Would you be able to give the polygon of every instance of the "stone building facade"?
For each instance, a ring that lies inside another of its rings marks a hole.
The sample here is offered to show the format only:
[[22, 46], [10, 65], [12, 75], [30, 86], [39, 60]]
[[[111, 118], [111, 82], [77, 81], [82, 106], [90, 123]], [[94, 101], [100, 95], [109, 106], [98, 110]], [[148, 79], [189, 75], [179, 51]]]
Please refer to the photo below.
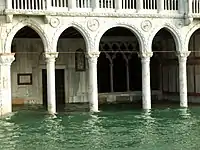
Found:
[[98, 112], [98, 103], [102, 100], [109, 102], [124, 100], [134, 101], [141, 100], [143, 109], [151, 109], [151, 105], [152, 97], [160, 99], [180, 100], [180, 107], [188, 107], [188, 101], [195, 102], [199, 102], [200, 89], [199, 62], [200, 58], [199, 47], [200, 25], [199, 21], [200, 13], [200, 0], [194, 0], [95, 0], [53, 0], [49, 1], [43, 0], [9, 0], [0, 2], [0, 27], [1, 31], [0, 46], [0, 105], [2, 115], [12, 111], [12, 103], [23, 103], [46, 104], [47, 110], [51, 113], [56, 113], [56, 104], [89, 102], [90, 111]]

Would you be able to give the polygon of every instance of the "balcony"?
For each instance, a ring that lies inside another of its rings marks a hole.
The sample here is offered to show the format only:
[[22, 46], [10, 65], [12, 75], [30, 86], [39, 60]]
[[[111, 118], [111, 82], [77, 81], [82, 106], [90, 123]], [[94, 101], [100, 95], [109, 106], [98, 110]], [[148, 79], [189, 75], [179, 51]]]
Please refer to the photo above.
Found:
[[6, 0], [6, 4], [5, 15], [23, 15], [21, 14], [29, 15], [53, 15], [76, 16], [103, 16], [132, 17], [136, 16], [137, 17], [174, 17], [183, 18], [186, 14], [192, 18], [200, 18], [200, 0]]

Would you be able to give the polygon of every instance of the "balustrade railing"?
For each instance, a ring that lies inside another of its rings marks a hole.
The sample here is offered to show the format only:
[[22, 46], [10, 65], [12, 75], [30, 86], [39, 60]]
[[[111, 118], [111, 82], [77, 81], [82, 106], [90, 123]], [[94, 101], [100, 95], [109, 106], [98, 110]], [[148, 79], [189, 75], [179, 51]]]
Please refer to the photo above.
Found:
[[196, 13], [194, 14], [199, 13], [200, 13], [200, 0], [191, 0], [191, 4], [189, 6], [191, 7], [192, 13]]
[[[52, 1], [49, 0], [51, 3], [51, 7], [68, 7], [68, 0], [50, 0]], [[45, 0], [47, 1], [49, 1], [47, 0]], [[47, 2], [47, 4], [48, 4], [48, 3]]]
[[142, 7], [145, 9], [154, 10], [152, 9], [157, 9], [157, 0], [144, 0], [143, 3], [144, 6]]
[[91, 0], [76, 0], [76, 7], [79, 8], [91, 8]]
[[164, 0], [164, 9], [167, 10], [178, 10], [179, 6], [179, 0]]
[[9, 4], [10, 2], [12, 5], [12, 9], [16, 9], [31, 10], [44, 10], [46, 5], [46, 1], [44, 0], [10, 0], [12, 1], [7, 0]]
[[[102, 8], [102, 12], [104, 9], [111, 10], [127, 10], [130, 12], [136, 12], [136, 11], [130, 11], [133, 10], [137, 10], [137, 13], [138, 12], [150, 10], [146, 13], [152, 12], [153, 13], [170, 11], [176, 13], [184, 14], [185, 12], [197, 14], [200, 13], [200, 0], [148, 0], [6, 0], [7, 9], [12, 10], [31, 10], [38, 11], [42, 10], [57, 11], [68, 11], [73, 10], [78, 11], [78, 9], [83, 10], [88, 9], [88, 11], [97, 10], [101, 10]], [[156, 10], [158, 11], [153, 11]]]
[[136, 9], [136, 0], [122, 0], [122, 9]]

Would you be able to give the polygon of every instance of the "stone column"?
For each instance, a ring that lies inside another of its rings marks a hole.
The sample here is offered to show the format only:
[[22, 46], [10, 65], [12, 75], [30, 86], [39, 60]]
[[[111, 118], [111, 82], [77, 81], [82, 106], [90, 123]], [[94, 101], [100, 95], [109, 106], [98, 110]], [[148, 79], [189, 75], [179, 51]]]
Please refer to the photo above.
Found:
[[12, 104], [11, 87], [11, 65], [14, 60], [15, 60], [14, 53], [12, 53], [2, 54], [4, 53], [0, 54], [0, 112], [1, 116], [12, 112]]
[[153, 53], [151, 52], [142, 52], [138, 55], [141, 57], [142, 69], [142, 97], [143, 109], [151, 109], [151, 95], [150, 74], [150, 58], [152, 57]]
[[98, 93], [97, 76], [97, 60], [99, 56], [100, 53], [98, 52], [89, 52], [87, 56], [89, 65], [89, 81], [88, 79], [89, 83], [88, 85], [89, 87], [88, 96], [90, 107], [90, 111], [93, 112], [98, 112]]
[[56, 52], [48, 52], [44, 53], [44, 56], [46, 60], [47, 76], [47, 100], [48, 112], [51, 114], [55, 114], [56, 112], [56, 100], [55, 83], [55, 61], [58, 56], [58, 53]]
[[184, 108], [188, 107], [187, 94], [187, 71], [186, 64], [188, 55], [189, 57], [190, 51], [186, 51], [184, 52], [178, 52], [177, 54], [179, 62], [179, 85], [180, 91], [179, 89], [180, 93], [180, 107], [186, 107]]

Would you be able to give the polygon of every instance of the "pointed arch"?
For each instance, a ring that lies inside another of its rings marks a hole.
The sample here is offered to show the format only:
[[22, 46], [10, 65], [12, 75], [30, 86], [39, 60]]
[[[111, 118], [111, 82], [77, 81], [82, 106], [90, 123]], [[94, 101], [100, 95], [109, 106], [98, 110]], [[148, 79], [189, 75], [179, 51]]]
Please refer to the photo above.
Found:
[[73, 24], [64, 25], [59, 28], [58, 29], [55, 33], [53, 39], [53, 45], [56, 50], [57, 48], [57, 44], [60, 37], [62, 33], [66, 30], [71, 27], [73, 28], [82, 35], [83, 38], [86, 46], [86, 51], [90, 49], [88, 49], [90, 44], [89, 42], [89, 38], [90, 39], [88, 34], [84, 28], [79, 25], [72, 23]]
[[156, 35], [160, 30], [164, 29], [168, 31], [172, 36], [174, 40], [176, 48], [176, 50], [177, 52], [183, 50], [180, 48], [182, 48], [181, 44], [182, 45], [179, 33], [172, 27], [169, 25], [164, 25], [160, 27], [158, 27], [154, 30], [150, 36], [148, 41], [152, 43], [148, 45], [151, 46], [148, 48], [151, 48], [153, 43], [153, 41]]
[[6, 39], [6, 42], [4, 48], [5, 46], [5, 53], [10, 53], [11, 51], [11, 45], [15, 35], [16, 35], [19, 30], [27, 26], [28, 27], [29, 27], [35, 31], [40, 37], [43, 43], [44, 47], [44, 52], [48, 46], [48, 39], [44, 31], [40, 26], [41, 25], [32, 20], [26, 20], [26, 19], [22, 21], [13, 26], [12, 30], [8, 33], [8, 35]]
[[113, 24], [109, 26], [108, 25], [106, 29], [104, 25], [104, 28], [101, 29], [96, 36], [95, 40], [97, 48], [99, 47], [100, 41], [104, 34], [109, 30], [113, 28], [118, 27], [124, 28], [130, 30], [130, 32], [132, 32], [135, 37], [136, 37], [139, 44], [139, 49], [141, 52], [144, 48], [144, 43], [145, 41], [143, 36], [139, 29], [138, 29], [132, 25], [124, 24]]

